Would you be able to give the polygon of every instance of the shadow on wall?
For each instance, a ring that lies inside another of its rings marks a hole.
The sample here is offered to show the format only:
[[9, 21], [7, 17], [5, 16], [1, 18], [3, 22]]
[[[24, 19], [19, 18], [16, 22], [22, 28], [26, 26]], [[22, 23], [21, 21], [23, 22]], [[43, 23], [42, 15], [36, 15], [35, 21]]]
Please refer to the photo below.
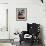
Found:
[[44, 26], [40, 25], [40, 38], [42, 41], [42, 45], [45, 46], [44, 43], [43, 31], [43, 27]]

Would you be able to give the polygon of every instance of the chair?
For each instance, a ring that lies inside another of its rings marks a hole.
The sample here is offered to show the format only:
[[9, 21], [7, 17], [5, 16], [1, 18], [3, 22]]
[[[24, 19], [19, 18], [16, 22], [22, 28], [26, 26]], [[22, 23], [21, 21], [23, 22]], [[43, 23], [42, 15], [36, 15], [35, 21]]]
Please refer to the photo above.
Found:
[[40, 28], [40, 24], [33, 23], [31, 24], [27, 23], [27, 31], [22, 31], [22, 34], [18, 35], [20, 36], [20, 45], [22, 41], [25, 41], [24, 36], [26, 34], [28, 34], [32, 36], [29, 40], [30, 41], [31, 41], [32, 46], [34, 42], [39, 43], [39, 38]]
[[40, 24], [35, 24], [37, 23], [28, 24], [27, 22], [27, 30], [30, 35], [32, 35], [32, 38], [34, 38], [33, 41], [37, 41], [39, 44], [39, 38], [40, 28]]

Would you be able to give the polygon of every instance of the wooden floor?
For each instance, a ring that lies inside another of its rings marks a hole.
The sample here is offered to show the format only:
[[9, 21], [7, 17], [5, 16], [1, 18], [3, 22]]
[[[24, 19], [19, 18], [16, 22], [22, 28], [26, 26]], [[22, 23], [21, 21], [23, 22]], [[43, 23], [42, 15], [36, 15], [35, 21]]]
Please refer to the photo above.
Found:
[[[31, 46], [31, 42], [30, 44], [28, 43], [22, 42], [21, 45], [18, 46]], [[40, 44], [39, 44], [35, 44], [32, 46], [44, 46]]]
[[15, 40], [12, 39], [0, 39], [0, 43], [11, 43]]

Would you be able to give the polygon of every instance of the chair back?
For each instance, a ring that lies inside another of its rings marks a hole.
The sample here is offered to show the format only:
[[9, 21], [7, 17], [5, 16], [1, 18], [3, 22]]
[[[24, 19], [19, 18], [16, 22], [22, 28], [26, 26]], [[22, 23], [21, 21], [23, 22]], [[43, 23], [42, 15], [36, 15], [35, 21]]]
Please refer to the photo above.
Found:
[[40, 24], [33, 23], [31, 24], [27, 23], [27, 28], [28, 32], [30, 35], [35, 34], [33, 35], [38, 35], [40, 31]]

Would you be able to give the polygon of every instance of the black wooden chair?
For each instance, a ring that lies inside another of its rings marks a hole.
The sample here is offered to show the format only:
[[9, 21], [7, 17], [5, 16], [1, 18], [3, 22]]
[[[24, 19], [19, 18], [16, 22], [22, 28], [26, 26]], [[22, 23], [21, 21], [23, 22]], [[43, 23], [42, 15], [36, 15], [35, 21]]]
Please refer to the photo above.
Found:
[[18, 35], [20, 36], [20, 45], [23, 40], [24, 42], [24, 35], [27, 34], [32, 35], [32, 38], [28, 41], [31, 41], [32, 46], [34, 42], [39, 43], [40, 38], [39, 40], [40, 27], [40, 24], [33, 23], [31, 24], [27, 23], [27, 31], [22, 31], [22, 34]]

